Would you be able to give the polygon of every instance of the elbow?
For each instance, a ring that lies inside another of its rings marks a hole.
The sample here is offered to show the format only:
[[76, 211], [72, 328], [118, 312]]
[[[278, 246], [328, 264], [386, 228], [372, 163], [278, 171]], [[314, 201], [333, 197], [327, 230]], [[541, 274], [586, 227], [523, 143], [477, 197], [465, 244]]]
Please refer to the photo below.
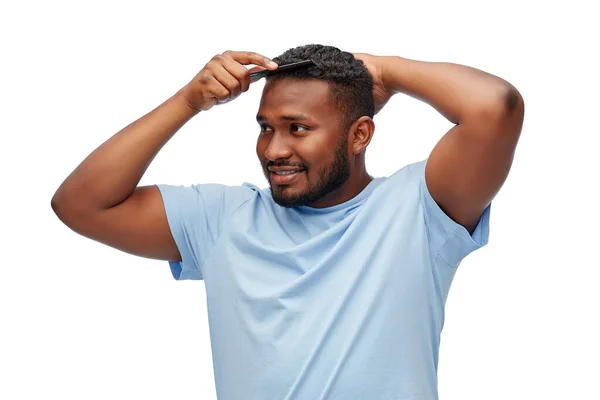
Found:
[[58, 215], [58, 213], [60, 209], [58, 195], [58, 191], [52, 196], [50, 204], [52, 209], [54, 213]]
[[70, 227], [73, 223], [75, 221], [80, 217], [81, 213], [80, 207], [74, 206], [78, 203], [70, 199], [63, 194], [60, 189], [54, 194], [51, 200], [50, 204], [53, 211], [58, 218], [66, 225]]
[[53, 196], [50, 203], [51, 207], [51, 208], [54, 213], [62, 222], [66, 224], [66, 221], [64, 216], [65, 212], [68, 207], [65, 206], [64, 201], [61, 200], [58, 190]]
[[497, 124], [504, 125], [522, 125], [524, 118], [524, 101], [522, 96], [518, 90], [513, 86], [507, 83], [500, 92], [490, 101], [485, 106], [480, 108], [478, 112], [474, 113], [485, 120], [489, 121], [493, 121]]
[[501, 120], [504, 127], [504, 130], [517, 139], [519, 138], [523, 125], [525, 108], [524, 107], [524, 101], [522, 96], [518, 90], [510, 85], [503, 99], [501, 110]]
[[507, 82], [502, 82], [502, 84], [494, 86], [485, 97], [485, 100], [479, 100], [477, 104], [470, 108], [469, 112], [465, 112], [463, 117], [459, 119], [459, 124], [469, 120], [490, 121], [523, 120], [524, 112], [524, 101], [522, 96], [516, 88]]
[[495, 112], [500, 113], [503, 117], [522, 119], [524, 114], [524, 101], [520, 92], [513, 86], [507, 83], [500, 94], [493, 103], [492, 107]]
[[468, 118], [462, 124], [472, 126], [464, 132], [471, 132], [478, 137], [484, 135], [493, 139], [495, 144], [504, 143], [511, 148], [515, 147], [520, 137], [523, 125], [524, 117], [524, 102], [522, 96], [516, 88], [511, 86], [504, 89], [502, 93], [498, 93], [493, 100], [469, 114]]
[[71, 202], [63, 199], [58, 195], [54, 195], [51, 200], [51, 207], [54, 213], [60, 221], [63, 224], [73, 231], [77, 233], [83, 234], [86, 222], [90, 216], [83, 212]]
[[519, 114], [524, 114], [524, 101], [522, 96], [518, 90], [513, 86], [509, 85], [506, 92], [503, 97], [502, 101], [504, 110], [508, 115]]

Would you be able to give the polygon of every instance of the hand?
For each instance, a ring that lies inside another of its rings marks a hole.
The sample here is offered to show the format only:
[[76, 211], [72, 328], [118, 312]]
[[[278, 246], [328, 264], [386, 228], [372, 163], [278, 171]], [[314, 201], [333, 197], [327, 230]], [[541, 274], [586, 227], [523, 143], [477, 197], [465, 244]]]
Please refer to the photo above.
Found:
[[[267, 57], [251, 52], [243, 52], [227, 51], [222, 54], [214, 56], [204, 67], [180, 92], [190, 107], [196, 111], [206, 111], [218, 104], [223, 104], [233, 100], [249, 89], [250, 81], [250, 73], [266, 69], [275, 70], [278, 66]], [[248, 69], [243, 65], [253, 64], [257, 67]]]
[[385, 105], [389, 100], [393, 94], [391, 91], [386, 88], [383, 80], [384, 72], [382, 57], [380, 57], [365, 53], [353, 53], [355, 58], [363, 61], [373, 80], [373, 96], [375, 108], [375, 114], [377, 114]]

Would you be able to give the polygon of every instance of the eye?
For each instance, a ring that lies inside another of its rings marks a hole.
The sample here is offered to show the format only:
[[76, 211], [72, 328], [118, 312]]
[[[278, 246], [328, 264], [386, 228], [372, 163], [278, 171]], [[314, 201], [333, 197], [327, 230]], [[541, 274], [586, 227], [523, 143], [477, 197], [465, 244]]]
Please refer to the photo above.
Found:
[[261, 132], [270, 132], [272, 131], [271, 127], [267, 126], [269, 125], [264, 124], [260, 124]]
[[295, 132], [298, 132], [306, 131], [310, 130], [306, 127], [299, 125], [294, 124], [291, 126], [291, 130]]

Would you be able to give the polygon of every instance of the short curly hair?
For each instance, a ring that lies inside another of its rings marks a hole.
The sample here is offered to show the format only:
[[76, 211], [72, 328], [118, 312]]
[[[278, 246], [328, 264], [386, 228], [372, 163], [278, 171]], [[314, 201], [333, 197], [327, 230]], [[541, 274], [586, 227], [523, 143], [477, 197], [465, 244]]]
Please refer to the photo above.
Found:
[[308, 79], [317, 79], [329, 82], [332, 103], [337, 107], [342, 116], [342, 127], [345, 133], [355, 121], [362, 116], [374, 117], [374, 104], [372, 92], [373, 86], [373, 80], [363, 62], [355, 58], [351, 53], [342, 51], [336, 47], [316, 44], [310, 44], [289, 49], [273, 59], [280, 66], [309, 59], [316, 65], [308, 67], [272, 75], [267, 79], [271, 81], [285, 78]]

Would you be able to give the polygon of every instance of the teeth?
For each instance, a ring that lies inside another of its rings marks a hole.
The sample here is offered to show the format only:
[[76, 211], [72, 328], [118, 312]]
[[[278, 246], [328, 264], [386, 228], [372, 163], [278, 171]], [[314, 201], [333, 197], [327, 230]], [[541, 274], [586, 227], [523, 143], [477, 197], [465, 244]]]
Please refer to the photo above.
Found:
[[278, 175], [289, 175], [291, 174], [301, 172], [298, 170], [296, 171], [288, 171], [278, 172], [274, 172]]

